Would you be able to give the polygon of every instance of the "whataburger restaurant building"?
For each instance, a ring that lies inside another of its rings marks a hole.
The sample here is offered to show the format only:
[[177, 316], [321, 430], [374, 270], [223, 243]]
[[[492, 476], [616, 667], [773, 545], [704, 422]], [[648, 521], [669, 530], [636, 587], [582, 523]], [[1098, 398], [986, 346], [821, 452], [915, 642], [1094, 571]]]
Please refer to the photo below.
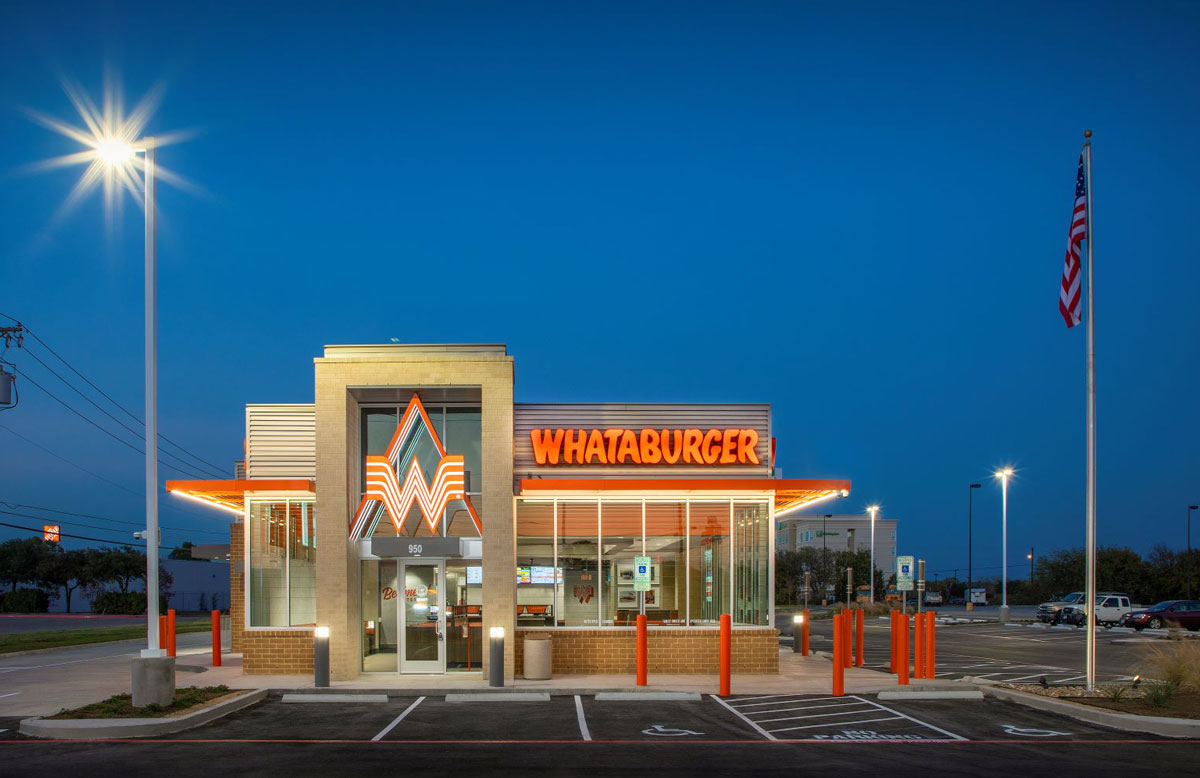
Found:
[[[772, 478], [771, 408], [768, 404], [513, 403], [514, 363], [503, 345], [392, 345], [327, 347], [315, 363], [314, 404], [247, 404], [244, 473], [227, 481], [168, 481], [167, 488], [177, 496], [202, 501], [235, 516], [231, 532], [233, 645], [247, 674], [312, 673], [314, 628], [329, 627], [332, 678], [343, 681], [371, 674], [485, 673], [488, 653], [483, 646], [493, 627], [505, 630], [505, 678], [521, 675], [524, 635], [551, 634], [554, 674], [633, 673], [635, 664], [634, 623], [643, 606], [649, 625], [649, 671], [668, 673], [716, 673], [719, 617], [732, 615], [734, 673], [778, 672], [778, 634], [774, 627], [774, 519], [813, 503], [849, 494], [850, 481]], [[650, 579], [635, 586], [634, 560], [650, 557]]]

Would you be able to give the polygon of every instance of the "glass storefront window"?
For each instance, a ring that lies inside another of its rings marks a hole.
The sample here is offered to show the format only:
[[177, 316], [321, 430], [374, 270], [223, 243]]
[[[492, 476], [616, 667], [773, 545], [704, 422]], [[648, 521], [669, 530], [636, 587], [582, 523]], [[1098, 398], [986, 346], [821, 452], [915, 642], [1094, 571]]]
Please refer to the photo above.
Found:
[[646, 607], [647, 619], [650, 623], [683, 624], [686, 617], [686, 503], [682, 501], [664, 503], [647, 501], [645, 505], [645, 554], [651, 558], [651, 589], [646, 596]]
[[694, 625], [718, 625], [720, 615], [729, 612], [729, 535], [730, 501], [708, 502], [691, 501], [689, 505], [689, 601], [690, 623]]
[[545, 626], [554, 624], [555, 612], [554, 604], [556, 587], [558, 577], [555, 572], [554, 545], [554, 501], [537, 502], [533, 501], [519, 501], [517, 507], [518, 512], [516, 557], [517, 561], [517, 626]]
[[733, 506], [734, 546], [734, 602], [733, 621], [740, 624], [767, 625], [769, 600], [768, 594], [770, 562], [768, 504], [764, 502], [735, 502]]
[[364, 672], [396, 672], [399, 635], [397, 620], [397, 563], [393, 560], [363, 560], [361, 564], [361, 587], [360, 598], [363, 660], [362, 667]]
[[555, 623], [560, 626], [597, 626], [599, 605], [598, 534], [598, 502], [573, 502], [560, 500], [557, 505], [558, 542], [557, 547], [558, 566], [562, 569], [562, 582], [556, 586], [555, 608]]
[[443, 444], [447, 452], [464, 456], [467, 493], [479, 493], [482, 487], [481, 412], [479, 408], [448, 407], [446, 411], [445, 432]]
[[446, 563], [446, 605], [447, 611], [446, 634], [446, 670], [451, 671], [479, 671], [482, 666], [483, 647], [482, 612], [482, 566], [479, 560], [451, 560]]
[[246, 610], [250, 627], [310, 626], [315, 623], [315, 531], [314, 504], [311, 500], [251, 501], [248, 520], [248, 601]]
[[642, 502], [620, 502], [604, 500], [601, 503], [600, 524], [603, 535], [601, 542], [601, 571], [602, 593], [601, 624], [605, 626], [625, 626], [633, 624], [639, 611], [639, 597], [633, 586], [634, 570], [634, 558], [643, 554], [642, 511]]

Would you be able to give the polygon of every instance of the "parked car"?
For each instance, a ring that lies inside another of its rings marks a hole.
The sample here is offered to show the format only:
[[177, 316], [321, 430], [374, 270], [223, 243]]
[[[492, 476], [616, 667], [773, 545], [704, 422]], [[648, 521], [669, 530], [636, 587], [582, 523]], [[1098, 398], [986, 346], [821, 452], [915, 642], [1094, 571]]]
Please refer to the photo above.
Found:
[[[1081, 611], [1085, 601], [1085, 592], [1072, 592], [1059, 600], [1043, 603], [1038, 607], [1037, 616], [1038, 620], [1047, 623], [1056, 624], [1063, 620], [1064, 615], [1060, 611], [1069, 606], [1078, 606]], [[1130, 598], [1125, 592], [1097, 592], [1097, 603], [1111, 597], [1124, 598], [1126, 611], [1130, 608]], [[1099, 622], [1110, 621], [1115, 624], [1120, 618], [1124, 611], [1107, 611], [1098, 618]], [[1072, 619], [1078, 619], [1078, 623], [1082, 623], [1082, 616], [1074, 614]], [[1114, 601], [1110, 607], [1118, 607], [1119, 603]]]
[[925, 594], [925, 606], [941, 606], [943, 603], [943, 597], [941, 592], [933, 591], [927, 591]]
[[1192, 631], [1200, 630], [1200, 601], [1192, 600], [1175, 600], [1161, 602], [1149, 608], [1131, 611], [1120, 620], [1120, 626], [1128, 626], [1140, 631], [1146, 628], [1157, 629], [1177, 625]]
[[[1098, 595], [1095, 600], [1095, 620], [1098, 625], [1117, 625], [1131, 609], [1130, 598], [1126, 595], [1120, 594]], [[1082, 603], [1072, 605], [1066, 605], [1059, 612], [1059, 618], [1061, 622], [1081, 626], [1086, 623], [1086, 610]]]
[[949, 604], [953, 606], [960, 606], [965, 605], [966, 601], [963, 597], [955, 597], [950, 600]]

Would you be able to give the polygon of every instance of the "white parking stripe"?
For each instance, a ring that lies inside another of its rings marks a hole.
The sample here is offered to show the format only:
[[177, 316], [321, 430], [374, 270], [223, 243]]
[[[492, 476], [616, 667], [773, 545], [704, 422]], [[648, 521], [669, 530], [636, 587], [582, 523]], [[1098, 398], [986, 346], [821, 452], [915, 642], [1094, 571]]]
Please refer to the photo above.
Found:
[[578, 723], [582, 739], [585, 741], [591, 741], [592, 739], [586, 721], [580, 695], [575, 695], [574, 697]]
[[842, 698], [832, 696], [826, 697], [807, 697], [801, 694], [795, 695], [780, 695], [774, 700], [770, 702], [753, 703], [749, 705], [732, 705], [730, 706], [738, 709], [768, 705], [780, 704], [782, 702], [794, 702], [802, 700], [806, 701], [837, 700]]
[[854, 702], [847, 702], [843, 703], [812, 706], [805, 706], [785, 708], [751, 712], [747, 714], [751, 716], [758, 715], [764, 715], [801, 710], [823, 709], [849, 706], [854, 705], [859, 705], [862, 703]]
[[396, 726], [414, 709], [425, 699], [425, 696], [420, 697], [409, 706], [381, 731], [377, 735], [372, 738], [373, 742], [381, 740], [384, 737]]
[[728, 709], [759, 733], [769, 740], [778, 740], [766, 730], [761, 727], [716, 695], [710, 695], [715, 701]]
[[757, 719], [756, 722], [761, 724], [804, 719], [828, 717], [863, 714], [869, 712], [871, 708], [862, 709], [861, 705], [857, 705], [859, 709], [842, 713], [830, 714], [820, 714], [800, 716], [785, 717], [769, 719]]

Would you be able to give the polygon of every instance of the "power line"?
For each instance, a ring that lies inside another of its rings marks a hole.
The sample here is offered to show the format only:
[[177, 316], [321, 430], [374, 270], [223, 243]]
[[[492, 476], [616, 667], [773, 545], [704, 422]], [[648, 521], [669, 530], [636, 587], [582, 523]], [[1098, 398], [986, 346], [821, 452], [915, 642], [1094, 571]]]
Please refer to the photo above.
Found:
[[[64, 407], [97, 429], [123, 445], [144, 456], [146, 451], [121, 438], [106, 428], [98, 424], [55, 395], [26, 374], [24, 378]], [[193, 477], [205, 475], [194, 470], [184, 470], [174, 464], [160, 460], [159, 463], [162, 467], [171, 469], [184, 475]]]
[[[114, 405], [139, 424], [144, 426], [144, 421], [135, 414], [126, 408], [105, 392], [51, 347], [26, 325], [22, 325], [25, 331], [29, 335], [92, 388]], [[176, 443], [160, 433], [158, 437], [167, 443], [177, 448], [194, 459], [214, 469], [219, 472], [224, 473], [225, 469], [200, 457], [181, 445]]]
[[[127, 542], [109, 540], [66, 533], [59, 533], [59, 537], [66, 537], [74, 539], [80, 539], [103, 543], [111, 545], [131, 546], [135, 545]], [[31, 532], [38, 535], [43, 535], [45, 530], [27, 527], [4, 522], [0, 522], [0, 526], [8, 527]], [[159, 545], [159, 550], [174, 550], [175, 547]]]
[[[31, 518], [45, 522], [61, 522], [58, 518], [53, 519], [41, 516], [10, 511], [0, 510], [0, 514], [24, 518]], [[93, 529], [98, 529], [103, 531], [120, 532], [121, 530], [115, 528], [95, 525], [76, 521], [70, 521], [71, 525]], [[189, 530], [176, 530], [172, 529], [171, 532], [192, 532]]]
[[[116, 417], [89, 397], [43, 361], [32, 351], [26, 348], [25, 353], [34, 359], [45, 369], [102, 413], [137, 438], [141, 437], [141, 433]], [[169, 451], [160, 450], [160, 455], [171, 457], [184, 466], [190, 468], [198, 474], [202, 474], [201, 469], [195, 466]], [[219, 477], [223, 477], [223, 473], [208, 472]]]
[[[75, 517], [89, 518], [97, 520], [137, 527], [144, 527], [145, 523], [114, 519], [109, 517], [59, 510], [42, 506], [8, 502], [0, 500], [0, 504], [13, 508], [27, 508]], [[215, 534], [213, 535], [228, 535], [219, 531], [176, 527], [159, 524], [161, 529], [177, 532]], [[52, 520], [44, 517], [9, 511], [0, 510], [0, 513], [31, 518], [36, 518], [48, 521]], [[110, 529], [103, 527], [94, 527], [100, 529]]]
[[[20, 433], [4, 424], [0, 424], [0, 428], [18, 437], [46, 453], [75, 468], [121, 490], [140, 498], [144, 497], [144, 492], [131, 489], [94, 472], [62, 456]], [[170, 506], [171, 510], [179, 511], [180, 509], [174, 506]]]

